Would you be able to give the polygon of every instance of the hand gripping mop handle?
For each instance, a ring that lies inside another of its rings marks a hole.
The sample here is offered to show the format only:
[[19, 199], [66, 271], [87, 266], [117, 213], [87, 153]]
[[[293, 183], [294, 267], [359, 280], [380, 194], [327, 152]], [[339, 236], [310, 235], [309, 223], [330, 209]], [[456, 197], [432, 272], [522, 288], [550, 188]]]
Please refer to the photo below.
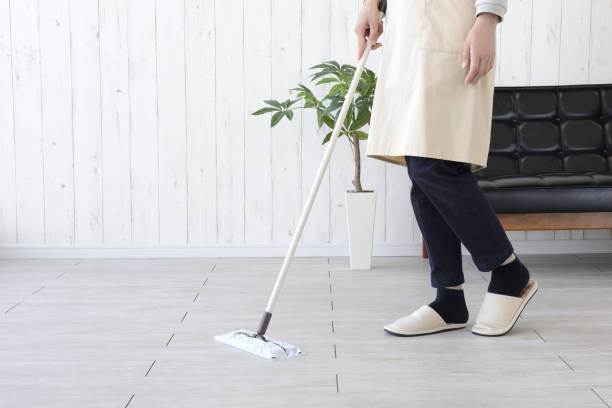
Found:
[[[329, 161], [353, 98], [367, 60], [372, 45], [369, 38], [362, 57], [359, 62], [342, 107], [336, 121], [334, 129], [310, 192], [307, 201], [300, 218], [289, 248], [264, 313], [261, 319], [257, 333], [261, 336], [265, 334], [273, 312], [280, 291], [305, 225]], [[384, 9], [380, 7], [379, 20], [384, 17]], [[383, 0], [380, 4], [386, 6], [386, 0]]]

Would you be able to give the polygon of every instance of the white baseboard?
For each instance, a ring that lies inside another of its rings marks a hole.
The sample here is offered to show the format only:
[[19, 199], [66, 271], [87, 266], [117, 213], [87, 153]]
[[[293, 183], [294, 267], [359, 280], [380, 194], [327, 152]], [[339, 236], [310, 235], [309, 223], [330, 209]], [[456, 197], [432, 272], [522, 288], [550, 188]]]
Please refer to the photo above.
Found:
[[[196, 246], [127, 246], [123, 247], [47, 246], [10, 246], [0, 247], [0, 259], [85, 259], [108, 258], [213, 258], [236, 257], [284, 257], [289, 245], [258, 245], [246, 244], [240, 245]], [[512, 241], [516, 254], [556, 254], [579, 253], [612, 253], [612, 240], [606, 239], [594, 239], [590, 240], [528, 240]], [[344, 244], [331, 244], [327, 245], [304, 245], [297, 248], [295, 257], [304, 257], [349, 256], [348, 247]], [[376, 245], [373, 249], [373, 256], [421, 256], [422, 248], [420, 243], [399, 245]], [[462, 255], [470, 255], [468, 251], [462, 246]]]

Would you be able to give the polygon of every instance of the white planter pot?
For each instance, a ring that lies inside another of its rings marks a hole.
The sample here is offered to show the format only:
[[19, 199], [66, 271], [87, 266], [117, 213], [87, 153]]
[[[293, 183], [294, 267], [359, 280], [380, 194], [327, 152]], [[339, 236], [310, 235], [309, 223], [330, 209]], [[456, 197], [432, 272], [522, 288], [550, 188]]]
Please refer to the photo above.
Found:
[[352, 270], [363, 269], [371, 269], [371, 257], [373, 242], [373, 235], [375, 218], [376, 192], [372, 191], [368, 192], [352, 192], [346, 191], [347, 226], [349, 241], [350, 265]]

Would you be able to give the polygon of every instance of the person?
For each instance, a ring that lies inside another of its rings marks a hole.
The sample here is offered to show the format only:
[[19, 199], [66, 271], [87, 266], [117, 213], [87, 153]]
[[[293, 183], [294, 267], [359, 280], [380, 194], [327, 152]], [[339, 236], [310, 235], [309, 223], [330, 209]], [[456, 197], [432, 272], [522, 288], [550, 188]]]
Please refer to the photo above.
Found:
[[[508, 334], [526, 305], [536, 292], [538, 285], [516, 254], [494, 210], [479, 186], [473, 173], [486, 167], [490, 142], [495, 67], [496, 25], [504, 20], [508, 0], [364, 0], [355, 28], [358, 42], [358, 58], [363, 55], [367, 41], [371, 41], [373, 51], [382, 47], [382, 54], [374, 96], [366, 156], [406, 167], [411, 182], [410, 201], [429, 256], [431, 286], [436, 288], [436, 298], [431, 302], [383, 327], [391, 335], [412, 336], [437, 333], [466, 327], [469, 319], [463, 288], [464, 278], [462, 267], [461, 242], [467, 247], [479, 271], [491, 272], [491, 278], [471, 333], [484, 336], [499, 336]], [[385, 11], [384, 23], [379, 19], [379, 6]], [[384, 31], [384, 45], [377, 41]]]

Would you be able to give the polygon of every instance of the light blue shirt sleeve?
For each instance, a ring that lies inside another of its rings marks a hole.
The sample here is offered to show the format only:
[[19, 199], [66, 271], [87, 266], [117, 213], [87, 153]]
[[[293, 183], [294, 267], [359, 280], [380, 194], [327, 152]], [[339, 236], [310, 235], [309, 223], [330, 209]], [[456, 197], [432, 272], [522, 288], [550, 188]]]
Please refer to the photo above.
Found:
[[476, 0], [475, 3], [476, 10], [475, 13], [475, 17], [482, 13], [487, 12], [497, 15], [500, 19], [500, 22], [503, 21], [504, 15], [506, 14], [508, 5], [508, 0]]

